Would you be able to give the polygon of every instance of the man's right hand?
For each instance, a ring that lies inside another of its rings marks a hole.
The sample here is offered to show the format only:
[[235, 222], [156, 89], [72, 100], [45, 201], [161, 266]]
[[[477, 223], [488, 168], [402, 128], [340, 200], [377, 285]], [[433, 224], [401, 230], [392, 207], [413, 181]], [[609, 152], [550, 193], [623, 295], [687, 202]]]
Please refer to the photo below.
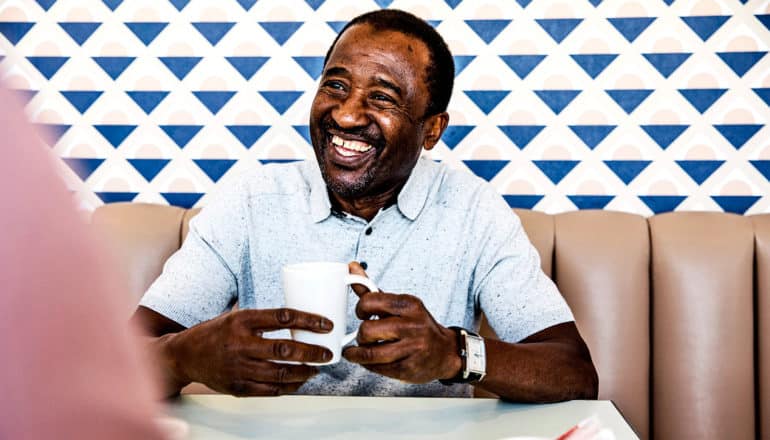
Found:
[[191, 381], [203, 383], [213, 390], [237, 396], [254, 396], [279, 395], [295, 391], [311, 377], [318, 373], [314, 366], [279, 363], [274, 361], [288, 361], [322, 363], [332, 359], [332, 352], [325, 348], [284, 339], [271, 339], [262, 337], [264, 332], [282, 329], [298, 329], [324, 333], [331, 331], [333, 325], [331, 321], [323, 317], [290, 309], [245, 310], [228, 313], [179, 332], [165, 335], [158, 338], [155, 352], [161, 356], [161, 362], [166, 365], [167, 379], [176, 383], [170, 387], [177, 390]]

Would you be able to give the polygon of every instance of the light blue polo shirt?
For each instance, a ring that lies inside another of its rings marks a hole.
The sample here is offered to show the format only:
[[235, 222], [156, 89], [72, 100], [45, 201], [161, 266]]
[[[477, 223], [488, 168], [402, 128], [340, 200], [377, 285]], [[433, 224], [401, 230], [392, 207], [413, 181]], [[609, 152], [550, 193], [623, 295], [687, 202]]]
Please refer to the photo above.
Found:
[[[159, 278], [150, 287], [139, 303], [187, 327], [216, 317], [237, 302], [241, 308], [275, 308], [284, 306], [281, 282], [281, 267], [287, 264], [312, 261], [366, 262], [367, 273], [384, 292], [412, 294], [420, 298], [438, 323], [477, 329], [482, 310], [500, 338], [513, 343], [548, 327], [574, 319], [570, 310], [550, 279], [541, 271], [538, 253], [529, 241], [517, 216], [487, 182], [466, 172], [457, 171], [424, 158], [420, 159], [394, 205], [382, 210], [371, 221], [332, 211], [327, 189], [315, 161], [267, 165], [242, 175], [234, 182], [211, 197], [210, 202], [190, 223], [190, 232], [180, 250], [168, 259]], [[410, 396], [466, 396], [472, 394], [470, 385], [443, 386], [437, 382], [419, 385], [408, 384], [378, 375], [343, 359], [338, 365], [321, 367], [321, 373], [306, 383], [298, 392], [308, 394]], [[349, 333], [360, 324], [354, 313], [357, 298], [351, 290], [348, 311]]]

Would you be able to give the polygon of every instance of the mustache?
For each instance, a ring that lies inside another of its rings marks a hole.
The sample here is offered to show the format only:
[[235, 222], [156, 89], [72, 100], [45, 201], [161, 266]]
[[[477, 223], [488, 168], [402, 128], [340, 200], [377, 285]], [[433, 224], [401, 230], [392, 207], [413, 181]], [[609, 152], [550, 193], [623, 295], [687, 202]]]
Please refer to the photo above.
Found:
[[324, 132], [332, 131], [341, 135], [347, 135], [354, 138], [359, 139], [371, 145], [377, 149], [384, 147], [385, 141], [378, 129], [371, 124], [365, 127], [350, 128], [346, 129], [339, 126], [334, 120], [328, 117], [321, 121], [321, 127]]

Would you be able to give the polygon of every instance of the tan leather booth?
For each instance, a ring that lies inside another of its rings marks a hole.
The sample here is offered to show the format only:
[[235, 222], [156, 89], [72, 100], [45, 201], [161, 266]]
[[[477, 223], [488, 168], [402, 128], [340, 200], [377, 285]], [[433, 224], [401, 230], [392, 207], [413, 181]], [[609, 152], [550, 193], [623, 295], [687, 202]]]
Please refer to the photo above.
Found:
[[[613, 400], [642, 438], [669, 439], [770, 439], [770, 215], [740, 216], [722, 213], [678, 212], [649, 217], [606, 211], [581, 211], [552, 215], [526, 210], [516, 210], [529, 236], [541, 255], [543, 270], [555, 281], [574, 312], [578, 325], [592, 353], [600, 380], [599, 398]], [[138, 298], [161, 271], [163, 262], [179, 247], [187, 232], [187, 221], [198, 211], [139, 203], [105, 205], [94, 212], [93, 221], [125, 271], [130, 289]]]

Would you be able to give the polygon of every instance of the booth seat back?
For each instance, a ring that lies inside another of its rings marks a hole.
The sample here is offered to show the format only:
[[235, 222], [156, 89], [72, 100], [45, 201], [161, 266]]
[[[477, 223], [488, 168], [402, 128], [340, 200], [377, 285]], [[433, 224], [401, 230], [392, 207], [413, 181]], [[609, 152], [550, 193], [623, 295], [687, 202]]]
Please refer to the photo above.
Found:
[[[678, 212], [649, 217], [608, 211], [579, 211], [555, 215], [516, 209], [526, 231], [541, 256], [543, 270], [554, 280], [574, 312], [579, 328], [590, 349], [600, 380], [599, 398], [612, 400], [643, 439], [770, 439], [770, 215], [742, 216], [722, 213]], [[164, 261], [180, 246], [186, 235], [188, 220], [199, 211], [139, 203], [106, 205], [95, 210], [92, 220], [126, 273], [130, 291], [138, 298], [161, 272]]]

